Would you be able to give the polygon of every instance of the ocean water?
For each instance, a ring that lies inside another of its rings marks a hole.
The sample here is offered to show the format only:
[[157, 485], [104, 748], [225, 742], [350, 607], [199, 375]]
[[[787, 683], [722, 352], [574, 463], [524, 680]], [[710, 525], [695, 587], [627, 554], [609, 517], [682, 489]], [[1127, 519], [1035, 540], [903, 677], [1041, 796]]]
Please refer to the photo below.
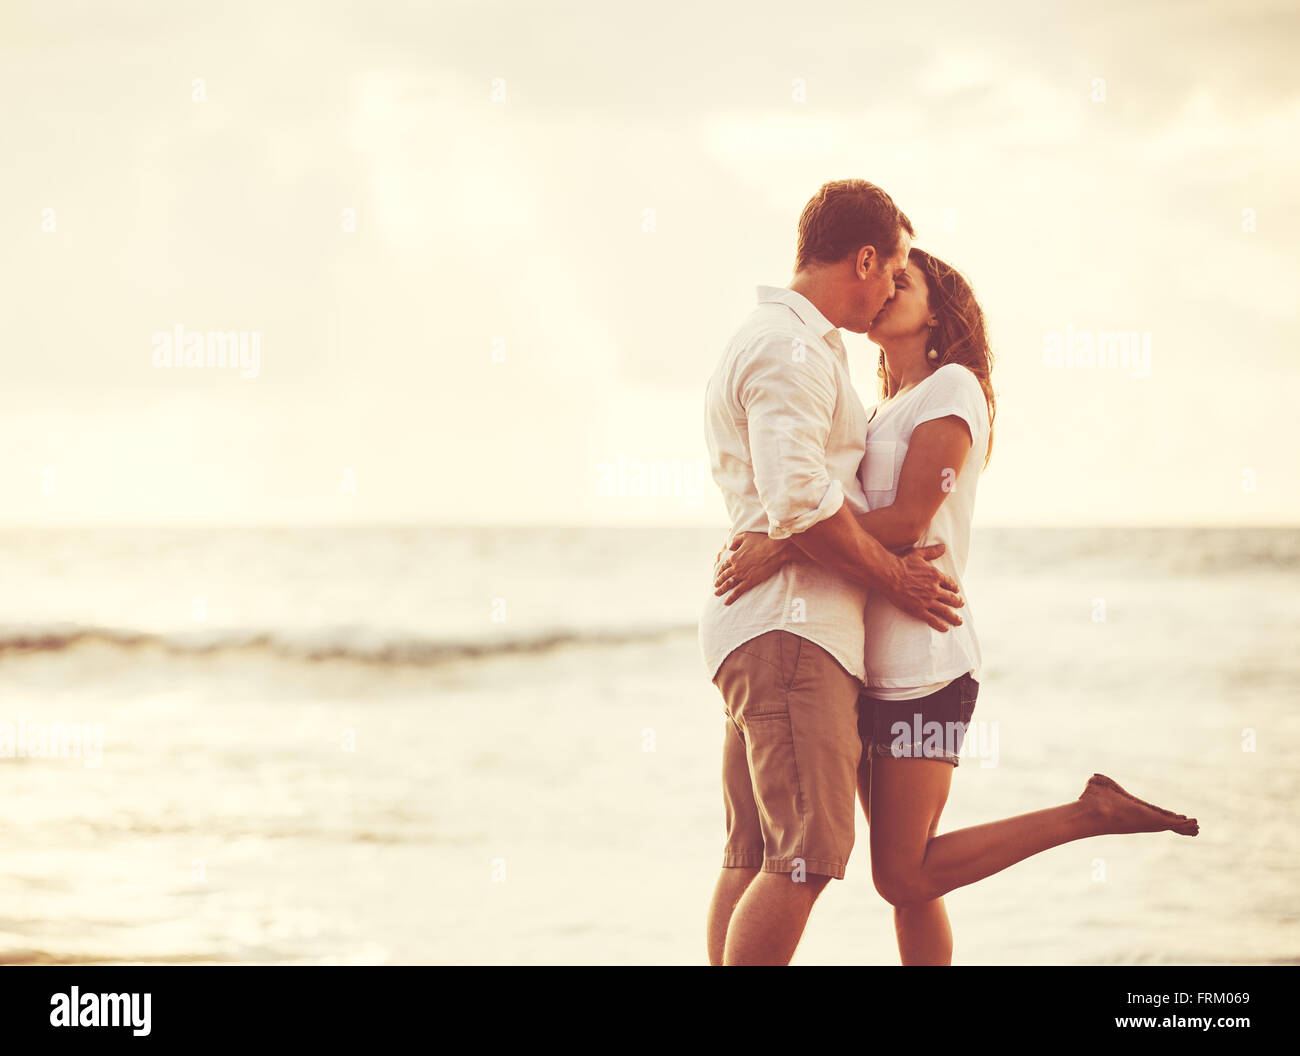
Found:
[[[703, 963], [705, 910], [722, 853], [721, 702], [699, 655], [695, 629], [721, 533], [716, 528], [9, 528], [0, 536], [0, 788], [6, 867], [0, 871], [0, 963]], [[975, 718], [997, 731], [996, 747], [958, 767], [940, 832], [1075, 799], [1092, 771], [1106, 772], [1141, 797], [1200, 818], [1198, 838], [1161, 834], [1101, 837], [1056, 848], [947, 896], [958, 964], [1192, 964], [1300, 962], [1295, 811], [1300, 787], [1300, 529], [1001, 529], [976, 527], [965, 589], [986, 658]], [[816, 906], [795, 964], [897, 964], [891, 909], [872, 887], [866, 827], [862, 818], [847, 879], [832, 884]]]

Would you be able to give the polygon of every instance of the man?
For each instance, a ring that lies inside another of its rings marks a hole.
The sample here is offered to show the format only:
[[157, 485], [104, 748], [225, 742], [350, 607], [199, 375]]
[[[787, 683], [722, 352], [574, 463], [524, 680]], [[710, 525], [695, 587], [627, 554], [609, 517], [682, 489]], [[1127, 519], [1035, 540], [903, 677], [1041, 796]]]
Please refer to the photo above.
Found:
[[759, 286], [757, 306], [733, 336], [706, 388], [706, 430], [714, 480], [723, 491], [731, 532], [759, 531], [790, 540], [817, 563], [792, 562], [729, 605], [711, 593], [701, 617], [699, 642], [712, 678], [724, 700], [723, 786], [727, 831], [722, 870], [709, 911], [707, 939], [710, 964], [789, 964], [815, 900], [831, 878], [842, 878], [853, 842], [856, 773], [862, 750], [857, 729], [857, 698], [865, 677], [863, 612], [868, 588], [882, 590], [900, 609], [941, 629], [959, 623], [957, 585], [928, 563], [943, 552], [942, 544], [897, 558], [861, 529], [853, 515], [869, 509], [857, 477], [865, 449], [867, 414], [851, 384], [840, 326], [861, 334], [894, 292], [894, 279], [905, 270], [913, 226], [883, 190], [861, 179], [824, 184], [801, 214], [794, 278], [788, 288]]

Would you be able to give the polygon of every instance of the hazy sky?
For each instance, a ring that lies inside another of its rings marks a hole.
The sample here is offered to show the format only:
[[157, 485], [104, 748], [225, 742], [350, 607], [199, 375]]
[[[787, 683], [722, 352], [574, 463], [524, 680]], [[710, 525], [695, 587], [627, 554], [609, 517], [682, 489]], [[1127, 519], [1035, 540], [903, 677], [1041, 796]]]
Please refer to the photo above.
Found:
[[[0, 314], [9, 376], [0, 396], [0, 467], [7, 521], [721, 521], [723, 507], [705, 468], [702, 391], [727, 338], [753, 304], [756, 285], [789, 283], [798, 213], [821, 182], [856, 175], [885, 186], [915, 223], [918, 244], [950, 260], [971, 278], [993, 329], [998, 418], [976, 517], [983, 523], [1295, 523], [1300, 520], [1297, 193], [1300, 141], [1299, 14], [1293, 2], [1041, 3], [973, 4], [581, 3], [42, 3], [7, 0], [0, 10], [1, 133], [5, 147]], [[157, 366], [178, 325], [188, 334], [244, 332], [250, 367]], [[1047, 362], [1046, 353], [1100, 334], [1122, 334], [1150, 362], [1090, 366]], [[846, 333], [856, 385], [868, 405], [876, 399], [875, 346]]]

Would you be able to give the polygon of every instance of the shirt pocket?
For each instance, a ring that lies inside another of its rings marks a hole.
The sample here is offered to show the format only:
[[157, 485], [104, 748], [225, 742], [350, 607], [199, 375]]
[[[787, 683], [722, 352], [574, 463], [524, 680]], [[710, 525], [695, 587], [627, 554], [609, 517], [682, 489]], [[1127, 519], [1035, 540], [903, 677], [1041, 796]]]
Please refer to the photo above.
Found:
[[860, 480], [865, 493], [892, 493], [895, 489], [895, 474], [899, 443], [894, 441], [868, 441], [865, 446], [865, 454], [861, 469]]

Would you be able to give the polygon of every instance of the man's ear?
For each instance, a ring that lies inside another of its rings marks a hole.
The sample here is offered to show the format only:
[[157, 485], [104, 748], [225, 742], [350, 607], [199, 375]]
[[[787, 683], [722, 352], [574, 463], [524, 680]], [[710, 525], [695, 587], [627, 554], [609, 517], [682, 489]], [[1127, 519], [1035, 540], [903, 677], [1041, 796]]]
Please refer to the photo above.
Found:
[[858, 268], [869, 272], [872, 262], [878, 260], [873, 246], [868, 246], [860, 250], [860, 256]]

